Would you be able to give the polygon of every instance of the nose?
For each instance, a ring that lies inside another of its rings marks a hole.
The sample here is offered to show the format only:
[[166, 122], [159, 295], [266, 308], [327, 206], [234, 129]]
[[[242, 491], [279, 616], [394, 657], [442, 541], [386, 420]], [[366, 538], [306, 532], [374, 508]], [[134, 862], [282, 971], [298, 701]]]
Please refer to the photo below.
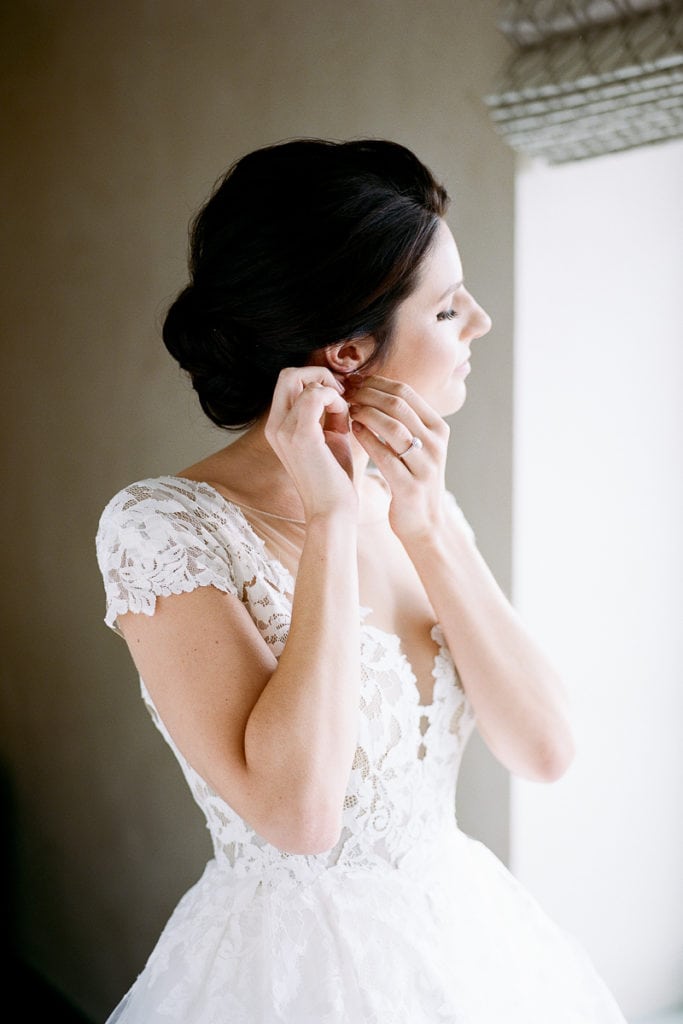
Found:
[[471, 296], [472, 307], [464, 329], [460, 335], [460, 340], [471, 341], [480, 338], [488, 333], [492, 326], [492, 320], [486, 311]]

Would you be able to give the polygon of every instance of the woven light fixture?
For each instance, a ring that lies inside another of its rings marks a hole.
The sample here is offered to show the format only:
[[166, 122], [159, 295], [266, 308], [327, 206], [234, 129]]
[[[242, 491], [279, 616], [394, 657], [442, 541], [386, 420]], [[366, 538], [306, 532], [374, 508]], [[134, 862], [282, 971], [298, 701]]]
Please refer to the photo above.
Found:
[[683, 136], [683, 0], [509, 0], [503, 4], [499, 26], [514, 47], [496, 94], [484, 98], [496, 127], [513, 149], [556, 165]]

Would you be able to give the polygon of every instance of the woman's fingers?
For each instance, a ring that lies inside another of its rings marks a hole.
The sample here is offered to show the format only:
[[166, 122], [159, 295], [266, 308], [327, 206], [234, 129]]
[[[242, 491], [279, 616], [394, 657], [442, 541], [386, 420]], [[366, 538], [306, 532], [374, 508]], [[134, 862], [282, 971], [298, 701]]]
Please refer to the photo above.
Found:
[[320, 366], [305, 366], [284, 368], [279, 374], [273, 396], [271, 411], [275, 418], [283, 418], [294, 403], [301, 395], [305, 388], [316, 384], [334, 389], [340, 397], [343, 393], [343, 388], [328, 368]]
[[426, 434], [426, 428], [417, 415], [411, 409], [400, 419], [373, 406], [352, 404], [349, 409], [352, 420], [362, 424], [367, 427], [385, 443], [395, 454], [399, 455], [408, 449], [414, 436], [420, 437], [421, 442]]
[[306, 426], [319, 425], [323, 430], [344, 433], [348, 433], [349, 428], [348, 415], [348, 404], [338, 391], [327, 384], [323, 384], [318, 381], [307, 382], [293, 402], [286, 418], [296, 426], [302, 425]]
[[431, 408], [417, 392], [403, 383], [372, 375], [361, 382], [353, 391], [347, 389], [352, 420], [360, 423], [371, 431], [397, 455], [407, 453], [414, 438], [418, 439], [424, 452], [421, 457], [424, 462], [427, 456], [438, 463], [443, 460], [450, 429], [442, 417]]
[[411, 388], [403, 383], [372, 375], [353, 388], [347, 387], [354, 436], [373, 461], [389, 486], [392, 494], [389, 517], [392, 528], [400, 539], [422, 538], [434, 529], [439, 520], [443, 503], [444, 473], [449, 429], [444, 419], [437, 413]]
[[400, 461], [392, 448], [381, 440], [373, 431], [355, 419], [352, 423], [352, 431], [379, 470], [386, 476], [386, 469], [391, 469], [393, 461], [400, 465]]
[[302, 367], [283, 370], [279, 376], [265, 428], [266, 438], [292, 480], [300, 496], [306, 521], [313, 515], [343, 509], [356, 514], [358, 499], [353, 483], [353, 462], [349, 426], [348, 403], [342, 396], [342, 390], [331, 372], [325, 367]]
[[428, 429], [440, 433], [445, 425], [442, 417], [413, 389], [408, 384], [373, 375], [361, 380], [353, 390], [347, 388], [348, 400], [355, 405], [373, 406], [388, 415], [402, 422], [415, 425], [415, 420], [411, 418], [411, 413]]
[[305, 432], [315, 429], [314, 438], [323, 441], [322, 429], [348, 433], [348, 404], [342, 396], [343, 390], [332, 373], [326, 367], [311, 367], [287, 368], [280, 373], [274, 393], [265, 434], [272, 443], [276, 434], [284, 429], [286, 433], [297, 432], [303, 427]]

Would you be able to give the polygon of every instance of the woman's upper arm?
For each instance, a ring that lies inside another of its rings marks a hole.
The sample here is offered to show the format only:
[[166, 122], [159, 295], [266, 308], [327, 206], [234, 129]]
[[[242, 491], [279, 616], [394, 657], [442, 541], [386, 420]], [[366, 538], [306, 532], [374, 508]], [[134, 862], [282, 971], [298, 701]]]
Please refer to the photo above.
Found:
[[190, 592], [158, 598], [153, 616], [131, 612], [118, 616], [118, 626], [125, 639], [134, 662], [158, 712], [173, 741], [188, 762], [241, 816], [249, 818], [249, 781], [244, 752], [244, 735], [250, 713], [277, 665], [276, 658], [262, 637], [244, 605], [236, 597], [209, 586], [202, 586]]
[[244, 733], [249, 714], [276, 666], [276, 660], [241, 600], [244, 579], [254, 573], [241, 522], [211, 491], [175, 478], [143, 480], [120, 491], [104, 509], [98, 527], [96, 541], [97, 558], [104, 584], [106, 603], [105, 622], [124, 637], [140, 674], [168, 733], [187, 762], [243, 816], [247, 774], [244, 752]]

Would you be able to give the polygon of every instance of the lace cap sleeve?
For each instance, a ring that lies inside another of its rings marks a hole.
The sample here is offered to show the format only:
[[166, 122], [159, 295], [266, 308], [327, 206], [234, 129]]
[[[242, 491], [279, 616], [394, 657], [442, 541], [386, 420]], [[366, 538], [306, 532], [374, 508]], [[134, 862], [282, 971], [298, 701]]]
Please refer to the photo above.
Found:
[[240, 588], [230, 555], [231, 535], [240, 543], [238, 524], [230, 518], [228, 510], [216, 508], [216, 494], [210, 488], [177, 478], [161, 478], [134, 483], [115, 495], [102, 512], [96, 536], [96, 554], [104, 584], [106, 604], [105, 623], [120, 635], [116, 622], [117, 616], [129, 611], [153, 615], [157, 597], [188, 592], [200, 586], [212, 585], [224, 592], [239, 596]]

